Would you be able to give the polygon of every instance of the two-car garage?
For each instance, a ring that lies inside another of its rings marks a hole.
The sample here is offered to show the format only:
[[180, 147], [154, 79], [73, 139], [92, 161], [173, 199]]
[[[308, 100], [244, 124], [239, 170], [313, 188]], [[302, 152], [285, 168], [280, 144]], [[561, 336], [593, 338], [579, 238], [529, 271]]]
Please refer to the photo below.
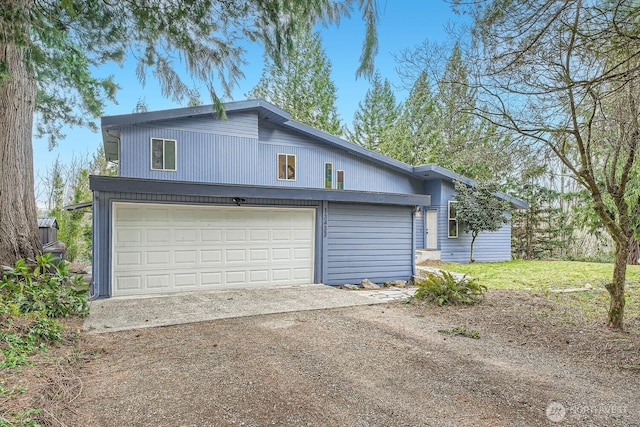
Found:
[[414, 268], [414, 217], [416, 205], [428, 205], [428, 197], [423, 196], [334, 190], [239, 186], [137, 179], [118, 177], [92, 176], [93, 204], [93, 271], [92, 298], [141, 296], [250, 287], [291, 286], [318, 283], [336, 285], [359, 283], [365, 278], [378, 282], [410, 278]]
[[314, 244], [316, 208], [302, 208], [225, 206], [114, 202], [112, 208], [111, 258], [112, 296], [143, 295], [235, 287], [313, 283], [314, 275]]

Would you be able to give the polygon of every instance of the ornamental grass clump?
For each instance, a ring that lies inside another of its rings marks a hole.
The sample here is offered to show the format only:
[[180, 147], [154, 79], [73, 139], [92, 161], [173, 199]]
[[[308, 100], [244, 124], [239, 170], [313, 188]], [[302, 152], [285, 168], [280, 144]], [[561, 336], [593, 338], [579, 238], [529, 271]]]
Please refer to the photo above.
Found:
[[487, 290], [486, 286], [480, 284], [476, 279], [468, 278], [466, 275], [459, 279], [455, 278], [451, 273], [441, 270], [437, 273], [427, 273], [426, 277], [415, 281], [418, 288], [414, 294], [414, 298], [419, 299], [438, 304], [439, 306], [461, 304], [475, 304], [482, 301]]

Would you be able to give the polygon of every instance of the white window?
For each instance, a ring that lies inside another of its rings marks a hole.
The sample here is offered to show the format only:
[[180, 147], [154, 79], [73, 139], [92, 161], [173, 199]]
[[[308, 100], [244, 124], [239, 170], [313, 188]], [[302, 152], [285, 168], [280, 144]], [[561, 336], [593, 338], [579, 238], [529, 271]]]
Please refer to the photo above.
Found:
[[337, 170], [336, 174], [337, 188], [337, 189], [342, 190], [344, 189], [344, 179], [345, 177], [344, 170]]
[[151, 138], [151, 170], [172, 171], [176, 171], [176, 140], [157, 138]]
[[448, 201], [448, 238], [458, 238], [458, 229], [457, 210], [456, 206], [458, 202], [454, 201]]
[[296, 181], [296, 156], [292, 154], [277, 154], [278, 172], [278, 180], [289, 180]]

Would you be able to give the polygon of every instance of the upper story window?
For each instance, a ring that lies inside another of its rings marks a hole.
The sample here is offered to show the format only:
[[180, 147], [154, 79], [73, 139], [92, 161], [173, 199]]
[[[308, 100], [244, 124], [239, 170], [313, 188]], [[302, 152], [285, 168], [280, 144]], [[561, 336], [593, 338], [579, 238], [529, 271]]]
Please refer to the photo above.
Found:
[[292, 154], [277, 154], [278, 168], [278, 180], [289, 180], [296, 181], [296, 156]]
[[176, 171], [176, 140], [157, 138], [151, 138], [151, 170], [172, 171]]
[[337, 188], [337, 189], [342, 190], [344, 189], [344, 179], [345, 173], [344, 175], [344, 170], [337, 170], [336, 174]]
[[448, 238], [458, 238], [458, 230], [457, 207], [457, 201], [448, 201]]
[[331, 163], [325, 163], [325, 188], [327, 189], [331, 189], [333, 185], [333, 164]]

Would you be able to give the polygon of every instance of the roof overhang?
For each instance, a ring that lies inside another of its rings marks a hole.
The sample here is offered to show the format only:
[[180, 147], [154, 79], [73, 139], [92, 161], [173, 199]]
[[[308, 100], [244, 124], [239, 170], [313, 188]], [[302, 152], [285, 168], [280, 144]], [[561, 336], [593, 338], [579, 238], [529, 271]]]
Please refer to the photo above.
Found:
[[431, 206], [431, 195], [400, 194], [346, 190], [304, 188], [280, 187], [198, 183], [179, 181], [158, 180], [92, 175], [90, 179], [90, 187], [92, 191], [140, 193], [147, 193], [163, 195], [178, 195], [265, 199], [288, 200], [326, 201], [413, 206]]
[[[477, 182], [471, 179], [451, 171], [435, 164], [428, 164], [414, 167], [413, 170], [414, 175], [426, 181], [433, 179], [441, 179], [450, 182], [460, 182], [470, 186], [476, 186]], [[509, 202], [513, 208], [520, 209], [525, 209], [529, 208], [528, 203], [502, 192], [495, 193], [496, 197]]]

